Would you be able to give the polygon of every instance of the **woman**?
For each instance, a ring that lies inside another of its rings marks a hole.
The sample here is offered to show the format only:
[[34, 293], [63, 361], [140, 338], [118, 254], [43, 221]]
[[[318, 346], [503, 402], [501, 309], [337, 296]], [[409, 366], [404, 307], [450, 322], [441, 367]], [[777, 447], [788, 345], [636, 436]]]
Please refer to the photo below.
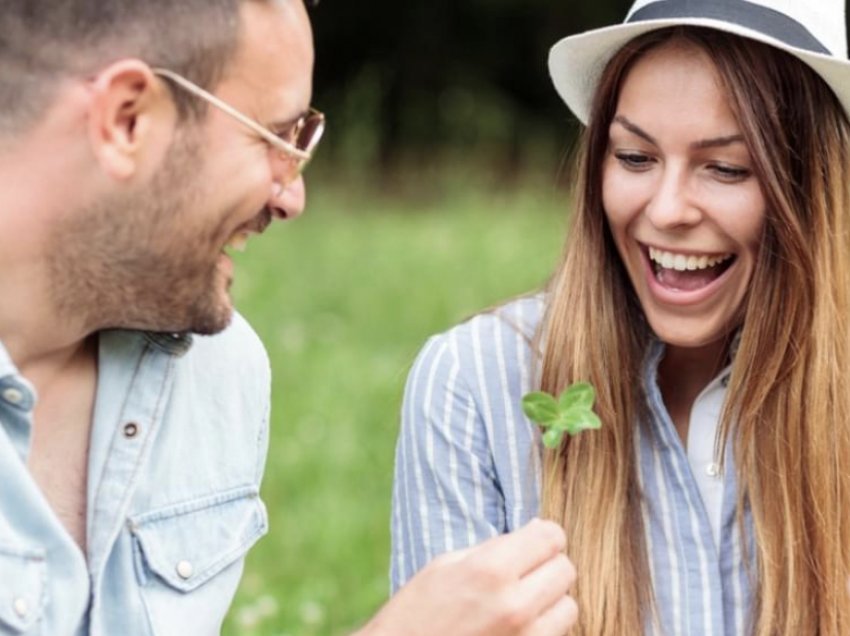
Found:
[[[845, 318], [850, 310], [850, 132], [850, 65], [847, 61], [843, 2], [639, 0], [624, 24], [564, 39], [551, 52], [550, 69], [560, 95], [586, 125], [580, 159], [575, 209], [563, 259], [543, 295], [507, 304], [428, 341], [408, 378], [397, 459], [393, 520], [393, 585], [398, 586], [435, 554], [513, 530], [538, 513], [559, 521], [567, 531], [567, 556], [576, 564], [580, 635], [681, 634], [850, 635], [850, 385], [850, 340]], [[542, 451], [539, 431], [521, 414], [521, 396], [535, 388], [556, 394], [579, 379], [594, 383], [602, 428], [564, 440], [555, 451]]]

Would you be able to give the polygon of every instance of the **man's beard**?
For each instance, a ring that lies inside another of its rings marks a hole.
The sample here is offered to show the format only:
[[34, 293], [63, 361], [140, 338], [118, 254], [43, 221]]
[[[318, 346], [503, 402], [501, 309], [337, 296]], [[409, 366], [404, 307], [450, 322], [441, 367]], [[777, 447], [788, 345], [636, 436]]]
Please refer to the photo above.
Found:
[[200, 144], [196, 136], [176, 139], [160, 168], [147, 185], [134, 192], [124, 192], [99, 200], [86, 209], [73, 211], [57, 223], [49, 244], [48, 267], [51, 277], [51, 294], [59, 317], [80, 322], [86, 329], [123, 328], [177, 332], [216, 333], [226, 327], [233, 313], [227, 292], [230, 282], [217, 266], [221, 245], [228, 237], [221, 235], [221, 218], [206, 217], [207, 228], [198, 209], [203, 192]]

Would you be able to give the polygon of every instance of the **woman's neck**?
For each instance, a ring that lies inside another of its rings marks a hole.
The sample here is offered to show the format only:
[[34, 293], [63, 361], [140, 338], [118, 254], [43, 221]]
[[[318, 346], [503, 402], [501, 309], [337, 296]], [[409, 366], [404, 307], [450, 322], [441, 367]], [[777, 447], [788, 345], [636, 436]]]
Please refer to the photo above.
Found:
[[669, 414], [685, 446], [687, 445], [690, 413], [694, 402], [700, 393], [718, 373], [723, 368], [728, 357], [729, 339], [724, 338], [718, 341], [700, 347], [690, 348], [667, 345], [664, 357], [659, 364], [658, 383]]

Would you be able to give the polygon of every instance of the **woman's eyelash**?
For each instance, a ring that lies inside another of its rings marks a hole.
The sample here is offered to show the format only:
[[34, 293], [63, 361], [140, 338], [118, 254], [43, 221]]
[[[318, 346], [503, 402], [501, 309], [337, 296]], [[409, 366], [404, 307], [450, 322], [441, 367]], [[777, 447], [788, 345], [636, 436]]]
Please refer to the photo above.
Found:
[[748, 169], [725, 165], [719, 164], [715, 164], [710, 168], [723, 179], [730, 181], [739, 181], [745, 179], [751, 174]]
[[[614, 152], [614, 156], [625, 168], [633, 170], [644, 170], [649, 168], [653, 162], [652, 156], [643, 153], [622, 151], [624, 152]], [[751, 171], [748, 169], [725, 164], [712, 164], [707, 167], [721, 180], [728, 182], [736, 182], [743, 181], [751, 175]]]
[[619, 162], [628, 168], [646, 168], [651, 161], [651, 157], [645, 154], [630, 152], [615, 152], [614, 155]]

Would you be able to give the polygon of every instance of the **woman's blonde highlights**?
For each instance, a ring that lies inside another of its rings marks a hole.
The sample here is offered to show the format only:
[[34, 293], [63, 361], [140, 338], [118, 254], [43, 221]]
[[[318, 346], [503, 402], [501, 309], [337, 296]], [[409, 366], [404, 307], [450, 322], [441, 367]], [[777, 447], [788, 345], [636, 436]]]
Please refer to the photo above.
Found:
[[640, 479], [636, 448], [638, 429], [646, 419], [646, 400], [641, 382], [643, 357], [651, 336], [608, 231], [601, 199], [601, 168], [620, 87], [633, 64], [650, 50], [669, 43], [699, 48], [711, 58], [747, 142], [768, 207], [764, 235], [746, 306], [718, 443], [719, 453], [732, 444], [739, 485], [739, 532], [751, 525], [755, 540], [750, 553], [755, 594], [749, 632], [758, 636], [809, 634], [832, 636], [850, 633], [850, 472], [842, 464], [850, 458], [850, 394], [844, 378], [850, 377], [850, 332], [841, 322], [850, 312], [850, 159], [847, 117], [827, 86], [801, 62], [769, 47], [713, 30], [680, 27], [643, 35], [614, 56], [603, 75], [582, 146], [574, 214], [561, 265], [550, 282], [548, 311], [538, 336], [543, 353], [540, 388], [555, 394], [572, 382], [586, 379], [597, 387], [597, 408], [604, 428], [566, 441], [544, 458], [544, 514], [562, 523], [568, 534], [568, 552], [579, 572], [576, 594], [581, 614], [577, 635], [633, 635], [655, 618], [642, 520]]

